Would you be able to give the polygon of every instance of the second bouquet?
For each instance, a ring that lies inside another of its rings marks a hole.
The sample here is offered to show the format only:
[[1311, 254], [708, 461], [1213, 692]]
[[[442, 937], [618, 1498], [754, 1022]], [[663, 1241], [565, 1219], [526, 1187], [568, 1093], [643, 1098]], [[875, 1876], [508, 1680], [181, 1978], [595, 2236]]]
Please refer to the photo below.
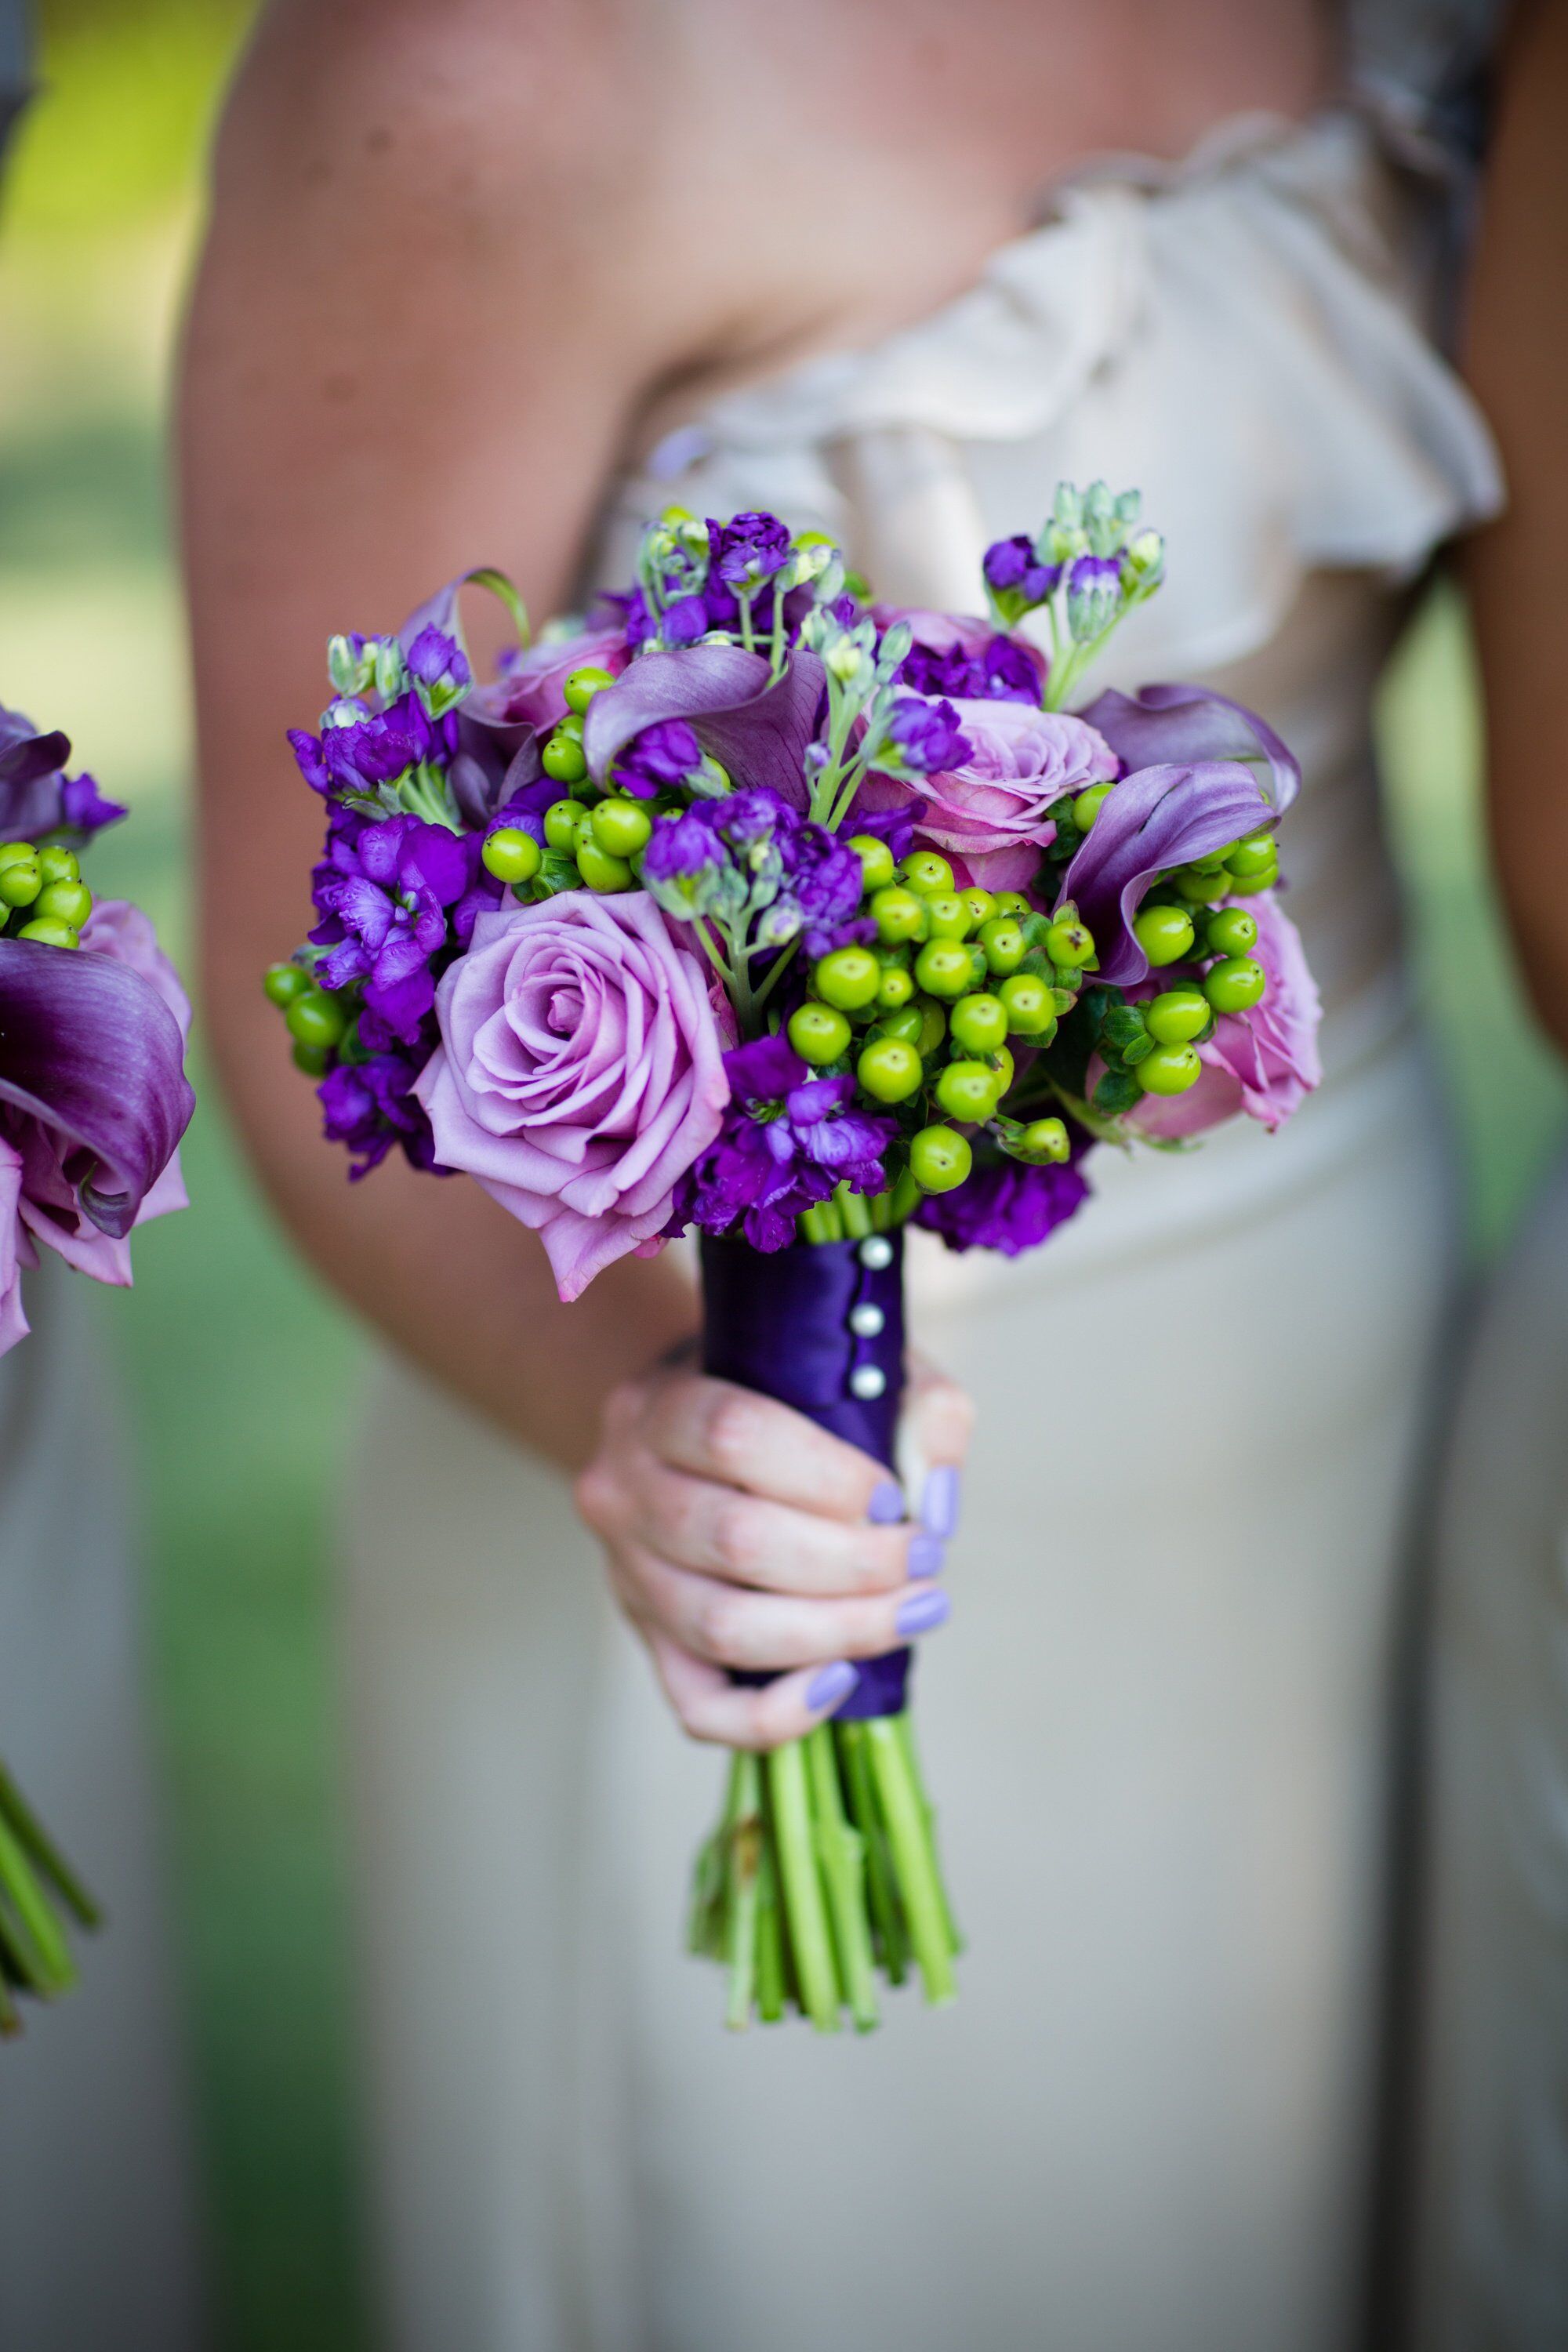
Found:
[[[912, 1222], [956, 1249], [1033, 1247], [1083, 1205], [1095, 1146], [1175, 1148], [1236, 1113], [1278, 1127], [1317, 1081], [1317, 1000], [1296, 933], [1279, 904], [1276, 824], [1299, 782], [1294, 761], [1260, 718], [1203, 688], [1163, 685], [1066, 708], [1115, 627], [1161, 584], [1165, 551], [1130, 495], [1062, 488], [1044, 525], [989, 549], [973, 616], [882, 607], [830, 540], [760, 513], [708, 520], [672, 511], [644, 533], [636, 582], [535, 641], [505, 577], [484, 570], [446, 588], [394, 635], [331, 641], [331, 703], [293, 749], [327, 815], [311, 939], [265, 981], [356, 1178], [397, 1150], [421, 1170], [467, 1172], [541, 1238], [566, 1301], [618, 1258], [700, 1236], [707, 1370], [776, 1397], [892, 1467], [903, 1377], [902, 1240]], [[878, 2022], [880, 1977], [951, 2000], [958, 1943], [910, 1721], [908, 1651], [864, 1662], [835, 1717], [800, 1742], [732, 1759], [719, 1822], [697, 1862], [689, 1941], [726, 1969], [731, 2025], [801, 2011], [821, 2031]], [[474, 677], [457, 610], [468, 581], [500, 595], [519, 633], [492, 681]]]

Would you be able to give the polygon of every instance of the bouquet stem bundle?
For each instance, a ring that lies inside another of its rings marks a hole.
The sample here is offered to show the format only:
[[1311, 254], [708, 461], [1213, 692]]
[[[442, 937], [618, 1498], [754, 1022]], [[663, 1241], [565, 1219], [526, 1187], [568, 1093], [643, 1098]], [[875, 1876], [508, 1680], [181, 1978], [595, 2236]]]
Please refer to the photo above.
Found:
[[722, 1963], [729, 1974], [726, 2021], [734, 2030], [781, 2020], [792, 2005], [822, 2032], [837, 2032], [846, 2009], [857, 2031], [870, 2032], [879, 2021], [875, 1972], [899, 1986], [918, 1968], [929, 2003], [942, 2006], [957, 1997], [953, 1961], [960, 1948], [934, 1848], [934, 1814], [923, 1790], [907, 1714], [820, 1726], [805, 1738], [760, 1756], [742, 1751], [732, 1758], [723, 1817], [699, 1855], [689, 1942], [693, 1952]]
[[61, 1904], [84, 1929], [100, 1925], [100, 1911], [57, 1848], [4, 1767], [0, 1764], [0, 2035], [15, 2035], [22, 2027], [15, 1997], [18, 1992], [49, 2000], [71, 1989], [77, 1973], [56, 1903]]
[[[835, 1719], [763, 1756], [742, 1751], [733, 1756], [722, 1815], [697, 1860], [689, 1929], [690, 1948], [729, 1970], [728, 2024], [778, 2021], [793, 2005], [820, 2032], [837, 2032], [845, 2011], [861, 2032], [878, 2025], [877, 1969], [896, 1986], [918, 1969], [928, 2001], [941, 2006], [956, 1997], [953, 1962], [960, 1946], [937, 1859], [932, 1811], [921, 1776], [906, 1701], [908, 1652], [862, 1662], [859, 1684]], [[892, 1192], [868, 1198], [843, 1186], [802, 1219], [802, 1239], [773, 1255], [720, 1239], [704, 1242], [706, 1369], [779, 1399], [891, 1466], [902, 1386], [901, 1234]]]

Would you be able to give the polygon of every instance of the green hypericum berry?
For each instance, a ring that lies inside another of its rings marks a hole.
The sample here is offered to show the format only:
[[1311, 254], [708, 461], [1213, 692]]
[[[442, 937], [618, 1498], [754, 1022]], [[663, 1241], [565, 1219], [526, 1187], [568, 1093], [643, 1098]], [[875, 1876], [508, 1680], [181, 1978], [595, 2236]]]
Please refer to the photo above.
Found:
[[292, 963], [278, 963], [269, 968], [263, 978], [263, 991], [270, 1003], [281, 1010], [313, 986], [309, 975], [301, 967]]
[[1229, 896], [1243, 897], [1260, 894], [1272, 888], [1279, 877], [1279, 870], [1277, 863], [1254, 875], [1233, 877], [1229, 884]]
[[1211, 915], [1204, 929], [1207, 947], [1214, 953], [1226, 957], [1247, 955], [1258, 942], [1258, 928], [1256, 919], [1244, 908], [1226, 906]]
[[55, 883], [80, 883], [80, 870], [77, 854], [62, 844], [48, 844], [38, 851], [38, 862], [45, 886]]
[[296, 1066], [310, 1076], [319, 1077], [325, 1074], [331, 1055], [327, 1047], [308, 1045], [296, 1040], [292, 1047], [292, 1058]]
[[326, 1049], [337, 1046], [348, 1027], [345, 1011], [331, 994], [313, 987], [296, 997], [285, 1012], [286, 1027], [297, 1044]]
[[917, 1183], [927, 1192], [939, 1193], [953, 1190], [966, 1180], [973, 1167], [973, 1150], [968, 1139], [950, 1128], [935, 1124], [921, 1130], [910, 1140], [910, 1169]]
[[995, 1099], [999, 1102], [1008, 1092], [1013, 1085], [1016, 1073], [1015, 1058], [1010, 1047], [1003, 1044], [985, 1058], [994, 1076]]
[[1016, 970], [1027, 950], [1022, 929], [1015, 917], [998, 916], [989, 920], [980, 929], [979, 940], [990, 974], [1003, 977]]
[[938, 1076], [934, 1091], [939, 1107], [951, 1118], [979, 1125], [991, 1117], [998, 1099], [995, 1075], [982, 1061], [965, 1060], [950, 1063]]
[[826, 1003], [807, 1003], [798, 1007], [789, 1019], [787, 1029], [789, 1043], [803, 1060], [815, 1066], [821, 1066], [839, 1059], [847, 1050], [851, 1037], [850, 1024], [843, 1013]]
[[1161, 1045], [1136, 1065], [1133, 1075], [1143, 1092], [1166, 1097], [1183, 1094], [1197, 1082], [1203, 1066], [1199, 1055], [1190, 1043]]
[[587, 765], [580, 743], [564, 732], [563, 727], [557, 729], [543, 745], [541, 754], [541, 763], [546, 775], [557, 782], [571, 783], [582, 780], [587, 772]]
[[37, 862], [39, 853], [33, 844], [24, 841], [13, 841], [0, 844], [0, 873], [14, 864]]
[[929, 1060], [937, 1051], [945, 1038], [947, 1028], [946, 1013], [943, 1005], [928, 997], [921, 1005], [922, 1024], [917, 1045], [923, 1059]]
[[912, 1043], [886, 1035], [870, 1040], [858, 1060], [857, 1074], [860, 1087], [875, 1100], [891, 1104], [906, 1100], [918, 1091], [923, 1079], [921, 1056]]
[[485, 838], [481, 851], [482, 864], [494, 877], [509, 885], [526, 883], [537, 874], [542, 863], [542, 853], [532, 836], [518, 828], [503, 826]]
[[951, 893], [954, 880], [949, 862], [932, 851], [919, 851], [907, 856], [897, 868], [898, 879], [910, 890], [922, 897], [937, 893]]
[[26, 860], [16, 860], [0, 870], [0, 904], [14, 908], [31, 906], [43, 887], [42, 875], [37, 860], [35, 856]]
[[66, 950], [77, 949], [79, 944], [79, 933], [73, 926], [52, 918], [43, 917], [30, 921], [22, 928], [16, 936], [22, 940]]
[[997, 895], [995, 911], [998, 916], [1010, 917], [1020, 920], [1027, 917], [1033, 910], [1028, 900], [1023, 894], [1016, 892], [1004, 892]]
[[861, 834], [850, 837], [847, 845], [856, 851], [861, 861], [864, 890], [868, 893], [892, 885], [896, 865], [887, 843], [873, 835]]
[[995, 916], [996, 908], [994, 895], [979, 886], [972, 886], [958, 893], [968, 913], [970, 931], [976, 933]]
[[594, 697], [616, 682], [608, 670], [594, 666], [586, 666], [572, 671], [564, 679], [563, 689], [569, 711], [574, 714], [584, 713]]
[[846, 1012], [861, 1011], [875, 1003], [882, 974], [876, 958], [865, 948], [851, 946], [833, 950], [815, 966], [811, 984], [816, 994], [825, 1003]]
[[868, 911], [877, 925], [879, 940], [888, 945], [924, 940], [928, 935], [928, 923], [924, 901], [910, 890], [898, 886], [878, 888], [870, 899]]
[[1106, 798], [1113, 787], [1110, 782], [1105, 782], [1088, 787], [1075, 797], [1072, 805], [1072, 815], [1074, 824], [1079, 832], [1086, 833], [1090, 829]]
[[631, 797], [613, 796], [599, 803], [592, 812], [592, 826], [595, 838], [601, 848], [620, 858], [628, 859], [645, 848], [652, 832], [652, 820], [647, 809]]
[[580, 712], [570, 709], [556, 724], [554, 733], [558, 738], [581, 745], [584, 732], [584, 719]]
[[917, 1046], [921, 1044], [925, 1024], [926, 1010], [923, 1004], [911, 1003], [879, 1017], [871, 1033], [873, 1037], [895, 1038]]
[[1261, 1001], [1267, 991], [1267, 975], [1261, 963], [1249, 957], [1231, 957], [1211, 967], [1204, 978], [1204, 991], [1215, 1013], [1235, 1014], [1249, 1010]]
[[1234, 877], [1253, 877], [1270, 867], [1278, 868], [1278, 849], [1271, 833], [1260, 831], [1249, 835], [1225, 853], [1224, 864]]
[[983, 993], [964, 996], [954, 1004], [949, 1017], [949, 1028], [955, 1044], [973, 1055], [993, 1054], [1004, 1045], [1007, 1033], [1007, 1013], [1005, 1005], [994, 994]]
[[880, 1010], [891, 1011], [910, 1004], [915, 992], [913, 975], [904, 966], [883, 966], [877, 993], [876, 1003]]
[[545, 813], [543, 824], [547, 845], [558, 854], [571, 855], [575, 849], [579, 822], [584, 814], [582, 804], [570, 799], [563, 799], [552, 804]]
[[633, 887], [635, 881], [631, 867], [626, 861], [603, 849], [595, 838], [586, 821], [579, 831], [574, 854], [583, 881], [591, 891], [602, 895], [615, 894]]
[[1163, 992], [1142, 1007], [1145, 1024], [1157, 1044], [1184, 1044], [1198, 1037], [1208, 1025], [1211, 1010], [1207, 1000], [1197, 989], [1184, 988]]
[[1069, 1157], [1070, 1146], [1068, 1131], [1062, 1118], [1047, 1117], [1029, 1123], [1023, 1129], [1019, 1140], [1025, 1150], [1040, 1159], [1064, 1164]]
[[963, 898], [953, 892], [927, 893], [924, 902], [930, 934], [932, 939], [964, 940], [972, 928], [969, 911]]
[[1047, 934], [1046, 951], [1054, 964], [1072, 969], [1081, 969], [1090, 961], [1095, 952], [1094, 940], [1086, 926], [1075, 919], [1061, 918], [1052, 923]]
[[1182, 899], [1191, 905], [1197, 906], [1215, 901], [1228, 895], [1231, 886], [1231, 877], [1222, 868], [1205, 872], [1193, 866], [1177, 870], [1170, 878], [1172, 886]]
[[89, 889], [79, 880], [61, 879], [47, 882], [35, 903], [33, 911], [36, 917], [52, 919], [79, 930], [92, 911], [93, 900]]
[[967, 948], [961, 940], [933, 939], [921, 947], [915, 964], [915, 976], [918, 986], [932, 997], [954, 1000], [969, 991], [972, 976], [972, 961]]
[[1133, 922], [1133, 932], [1150, 964], [1158, 968], [1179, 961], [1190, 951], [1196, 937], [1192, 918], [1183, 908], [1163, 905], [1142, 907]]
[[1016, 973], [1000, 982], [996, 993], [1005, 1009], [1009, 1033], [1031, 1038], [1047, 1037], [1056, 1031], [1056, 1014], [1053, 992], [1047, 982], [1032, 974]]

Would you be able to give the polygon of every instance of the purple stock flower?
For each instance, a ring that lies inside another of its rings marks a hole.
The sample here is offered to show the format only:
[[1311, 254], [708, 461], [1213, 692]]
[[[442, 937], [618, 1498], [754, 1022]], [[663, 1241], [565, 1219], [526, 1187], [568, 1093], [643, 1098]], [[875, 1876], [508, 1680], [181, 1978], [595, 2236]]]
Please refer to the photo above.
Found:
[[379, 783], [390, 782], [421, 761], [445, 765], [457, 751], [457, 719], [450, 711], [437, 720], [429, 718], [415, 693], [401, 696], [385, 712], [374, 712], [362, 702], [342, 697], [331, 706], [320, 737], [302, 730], [289, 730], [289, 740], [302, 775], [312, 789], [325, 795], [346, 793], [371, 794]]
[[971, 746], [959, 723], [957, 712], [946, 699], [931, 702], [910, 695], [894, 702], [888, 722], [888, 736], [898, 748], [905, 767], [925, 774], [962, 767], [971, 756]]
[[725, 1053], [724, 1066], [731, 1094], [719, 1135], [694, 1166], [677, 1196], [674, 1229], [693, 1222], [707, 1233], [722, 1234], [739, 1223], [749, 1244], [761, 1251], [775, 1251], [792, 1242], [799, 1212], [828, 1197], [840, 1181], [869, 1194], [885, 1188], [883, 1156], [897, 1132], [894, 1122], [853, 1108], [854, 1078], [812, 1078], [805, 1064], [781, 1036], [763, 1038]]
[[315, 869], [313, 897], [321, 919], [310, 937], [329, 950], [318, 968], [321, 984], [332, 991], [363, 980], [365, 1002], [398, 1035], [411, 1038], [434, 1003], [433, 960], [448, 941], [448, 909], [463, 899], [472, 882], [473, 841], [414, 817], [404, 815], [330, 832], [326, 859]]
[[411, 1165], [425, 1172], [438, 1172], [428, 1117], [411, 1091], [437, 1038], [432, 1023], [429, 1043], [421, 1042], [414, 1053], [382, 1052], [356, 1064], [338, 1063], [318, 1085], [325, 1139], [344, 1145], [351, 1156], [350, 1181], [358, 1181], [378, 1166], [395, 1146], [401, 1148]]
[[978, 1157], [968, 1181], [950, 1192], [925, 1197], [916, 1213], [917, 1223], [940, 1234], [949, 1249], [959, 1253], [980, 1246], [1012, 1257], [1037, 1245], [1080, 1208], [1090, 1192], [1079, 1165], [1091, 1140], [1081, 1129], [1072, 1128], [1072, 1158], [1068, 1162], [1033, 1166], [1005, 1157]]
[[731, 586], [753, 586], [773, 576], [788, 561], [792, 552], [789, 530], [781, 519], [765, 512], [748, 511], [737, 514], [726, 524], [709, 523], [712, 570], [717, 578]]
[[1017, 699], [1038, 706], [1041, 699], [1041, 674], [1038, 659], [1029, 650], [1004, 634], [995, 633], [977, 653], [958, 643], [941, 647], [917, 642], [900, 670], [900, 682], [918, 693], [932, 698], [955, 697], [961, 699]]
[[658, 721], [644, 729], [621, 753], [611, 772], [611, 781], [623, 791], [641, 799], [654, 797], [660, 792], [677, 790], [701, 763], [702, 756], [694, 730], [683, 719]]
[[723, 924], [746, 954], [776, 949], [799, 937], [814, 958], [846, 941], [844, 928], [857, 918], [863, 888], [858, 856], [841, 840], [763, 789], [695, 803], [681, 814], [658, 820], [642, 862], [643, 881], [668, 911], [681, 920], [710, 916]]
[[1072, 635], [1081, 643], [1100, 634], [1112, 621], [1121, 602], [1121, 565], [1120, 558], [1086, 553], [1074, 559], [1068, 574], [1068, 618]]
[[415, 679], [427, 709], [444, 710], [460, 699], [474, 679], [471, 667], [457, 638], [429, 623], [416, 634], [404, 655], [408, 673]]
[[123, 807], [102, 797], [91, 775], [65, 776], [64, 766], [70, 754], [69, 739], [58, 730], [41, 734], [25, 716], [0, 705], [0, 841], [36, 840], [54, 832], [67, 831], [88, 836], [128, 814]]
[[1019, 534], [994, 542], [986, 550], [982, 569], [987, 584], [1002, 599], [1021, 612], [1041, 604], [1054, 591], [1061, 576], [1061, 566], [1040, 562], [1032, 541], [1026, 535]]

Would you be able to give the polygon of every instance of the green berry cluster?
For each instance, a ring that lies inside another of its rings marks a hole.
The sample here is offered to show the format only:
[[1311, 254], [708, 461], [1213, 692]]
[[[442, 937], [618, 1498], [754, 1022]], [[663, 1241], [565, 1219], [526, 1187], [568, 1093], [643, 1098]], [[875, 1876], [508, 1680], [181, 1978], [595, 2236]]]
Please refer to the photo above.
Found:
[[605, 896], [637, 887], [637, 860], [648, 842], [659, 806], [624, 794], [601, 792], [590, 779], [583, 746], [584, 718], [594, 697], [615, 682], [608, 671], [587, 666], [570, 673], [563, 685], [568, 711], [543, 742], [540, 756], [545, 774], [563, 787], [563, 796], [548, 808], [543, 821], [544, 848], [520, 829], [503, 828], [489, 835], [481, 854], [487, 869], [524, 898], [538, 898], [581, 887]]
[[264, 975], [263, 990], [269, 1002], [280, 1010], [292, 1044], [292, 1056], [297, 1066], [310, 1076], [321, 1077], [337, 1055], [353, 1054], [353, 1004], [347, 995], [321, 989], [308, 962], [291, 961], [272, 965]]
[[57, 841], [40, 845], [19, 840], [0, 845], [0, 934], [66, 950], [76, 949], [94, 903], [91, 892], [82, 881], [77, 853]]
[[1002, 1104], [1016, 1086], [1015, 1047], [1047, 1047], [1094, 961], [1094, 940], [1070, 908], [1047, 920], [1020, 894], [957, 887], [949, 862], [932, 850], [915, 851], [897, 865], [884, 841], [861, 834], [849, 841], [862, 861], [865, 914], [875, 927], [874, 943], [837, 948], [815, 962], [806, 996], [786, 1024], [789, 1042], [806, 1062], [823, 1072], [852, 1070], [862, 1096], [900, 1121], [903, 1196], [947, 1192], [966, 1181], [973, 1163], [973, 1144], [963, 1129], [995, 1128], [1004, 1150], [1036, 1163], [1068, 1157], [1068, 1131], [1059, 1118], [998, 1120]]

